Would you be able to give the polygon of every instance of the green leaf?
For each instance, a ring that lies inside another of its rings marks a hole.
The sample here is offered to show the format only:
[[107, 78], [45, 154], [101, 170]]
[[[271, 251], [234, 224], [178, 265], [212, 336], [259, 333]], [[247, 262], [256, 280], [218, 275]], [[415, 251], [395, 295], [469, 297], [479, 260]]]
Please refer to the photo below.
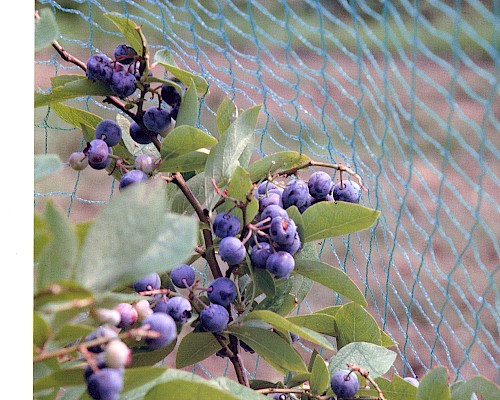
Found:
[[50, 46], [53, 41], [56, 40], [59, 34], [57, 23], [54, 15], [51, 9], [47, 8], [39, 10], [39, 18], [35, 18], [35, 52], [36, 52], [46, 47]]
[[81, 76], [81, 78], [53, 88], [51, 93], [47, 94], [44, 94], [37, 92], [34, 97], [35, 101], [35, 108], [49, 105], [78, 97], [89, 96], [109, 96], [114, 94], [106, 83], [98, 81], [94, 82], [88, 79], [84, 76]]
[[270, 365], [277, 370], [283, 373], [287, 371], [307, 372], [307, 367], [304, 361], [298, 352], [286, 341], [278, 335], [268, 330], [258, 328], [239, 326], [232, 326], [227, 329], [229, 333], [234, 335], [245, 342], [253, 349]]
[[294, 316], [287, 317], [287, 320], [297, 325], [314, 331], [320, 333], [330, 336], [336, 336], [335, 325], [335, 319], [329, 315], [323, 314], [315, 314], [309, 314]]
[[205, 149], [200, 149], [195, 151], [172, 158], [165, 159], [158, 167], [157, 170], [159, 172], [188, 172], [196, 170], [199, 171], [204, 169], [206, 162], [208, 157], [209, 151]]
[[74, 126], [79, 129], [81, 129], [81, 125], [86, 125], [93, 129], [102, 121], [101, 117], [97, 115], [83, 110], [58, 103], [54, 103], [51, 107], [54, 112], [64, 121]]
[[256, 106], [244, 111], [239, 118], [234, 121], [220, 139], [218, 144], [213, 147], [207, 160], [205, 168], [205, 201], [208, 208], [212, 208], [214, 199], [218, 196], [211, 184], [213, 179], [219, 188], [223, 188], [230, 180], [236, 168], [239, 164], [239, 159], [242, 154], [249, 143], [253, 141], [256, 124], [260, 106]]
[[189, 332], [182, 340], [178, 348], [176, 358], [176, 368], [180, 369], [192, 365], [205, 359], [214, 354], [221, 349], [221, 345], [211, 332]]
[[33, 342], [36, 347], [42, 348], [49, 339], [50, 330], [48, 325], [39, 313], [35, 312], [33, 314]]
[[192, 79], [191, 82], [187, 87], [187, 89], [182, 99], [176, 120], [176, 127], [179, 127], [185, 125], [194, 127], [197, 124], [199, 115], [199, 107], [197, 94], [196, 89], [196, 85]]
[[249, 178], [249, 174], [245, 169], [240, 166], [237, 166], [232, 176], [227, 189], [229, 195], [234, 198], [242, 202], [246, 202], [247, 196], [253, 189], [253, 185]]
[[134, 368], [152, 366], [165, 359], [176, 347], [177, 341], [174, 341], [165, 348], [160, 348], [155, 350], [151, 350], [147, 348], [134, 348], [132, 362], [129, 368]]
[[338, 333], [337, 340], [337, 344], [339, 349], [351, 342], [366, 342], [381, 345], [381, 333], [376, 321], [370, 313], [360, 305], [352, 302], [350, 302], [342, 306], [335, 316], [335, 328]]
[[306, 209], [302, 215], [305, 229], [304, 236], [304, 241], [308, 242], [351, 233], [367, 229], [372, 226], [379, 216], [381, 212], [360, 205], [346, 202], [319, 202]]
[[169, 73], [178, 79], [184, 84], [186, 88], [190, 86], [192, 80], [195, 84], [197, 92], [202, 95], [208, 93], [208, 84], [206, 80], [202, 77], [181, 69], [176, 66], [175, 62], [172, 62], [172, 56], [168, 50], [160, 50], [155, 53], [154, 58], [154, 63], [157, 63], [163, 66], [167, 69]]
[[320, 395], [326, 391], [329, 385], [330, 381], [330, 376], [327, 365], [323, 358], [319, 355], [317, 355], [314, 360], [310, 378], [310, 383], [311, 393]]
[[292, 151], [286, 151], [282, 152], [278, 152], [262, 158], [251, 164], [248, 169], [252, 182], [257, 182], [268, 177], [269, 175], [290, 169], [307, 165], [311, 160], [308, 156]]
[[[294, 297], [289, 293], [293, 286], [293, 281], [290, 279], [284, 279], [280, 281], [275, 281], [276, 293], [274, 297], [267, 297], [256, 306], [255, 309], [263, 309], [273, 311], [277, 313], [279, 312], [285, 302], [287, 298]], [[288, 312], [284, 312], [279, 315], [284, 315], [288, 314]]]
[[265, 400], [269, 398], [251, 389], [244, 386], [229, 378], [221, 376], [214, 379], [215, 383], [223, 390], [227, 393], [230, 393], [236, 397], [241, 400]]
[[164, 383], [159, 384], [150, 389], [144, 398], [144, 400], [150, 400], [165, 399], [169, 398], [179, 400], [186, 400], [199, 399], [203, 398], [205, 400], [238, 400], [238, 397], [219, 389], [208, 383], [196, 382], [189, 380], [175, 379]]
[[418, 387], [416, 399], [419, 400], [432, 400], [436, 399], [443, 400], [451, 400], [451, 394], [448, 379], [448, 372], [446, 367], [437, 367], [428, 371], [421, 379]]
[[265, 310], [257, 310], [250, 313], [245, 317], [244, 321], [259, 320], [266, 322], [275, 328], [284, 330], [295, 333], [304, 339], [328, 349], [333, 350], [332, 345], [321, 335], [311, 330], [306, 330], [279, 315], [271, 311]]
[[276, 288], [273, 276], [266, 269], [258, 268], [253, 269], [253, 275], [254, 283], [261, 291], [265, 293], [268, 298], [273, 298], [276, 294]]
[[296, 257], [294, 272], [304, 276], [324, 286], [333, 290], [337, 293], [348, 298], [361, 305], [366, 306], [367, 304], [363, 294], [354, 282], [345, 272], [340, 269], [319, 261], [297, 259]]
[[36, 154], [34, 157], [34, 180], [36, 181], [42, 179], [51, 175], [58, 171], [64, 167], [64, 165], [60, 158], [58, 154]]
[[376, 378], [375, 380], [377, 384], [382, 391], [386, 400], [399, 400], [403, 399], [408, 400], [415, 400], [416, 398], [417, 388], [405, 381], [400, 377], [396, 375], [393, 375], [391, 382], [381, 377]]
[[500, 399], [500, 387], [493, 382], [482, 376], [475, 376], [464, 382], [456, 382], [451, 387], [451, 400], [470, 400], [473, 393], [481, 394], [483, 400], [496, 400]]
[[55, 336], [55, 340], [64, 343], [70, 343], [78, 339], [86, 336], [91, 333], [94, 328], [89, 325], [75, 324], [67, 324], [60, 329]]
[[122, 192], [103, 207], [101, 214], [93, 223], [87, 235], [83, 248], [81, 261], [78, 267], [77, 276], [80, 283], [94, 290], [108, 289], [122, 285], [129, 285], [136, 279], [153, 272], [166, 272], [187, 260], [192, 254], [197, 241], [198, 225], [194, 219], [167, 212], [166, 205], [165, 187], [161, 182], [150, 181], [146, 183], [133, 185]]
[[382, 376], [391, 368], [396, 358], [397, 354], [394, 352], [385, 348], [371, 343], [359, 342], [353, 342], [340, 349], [329, 361], [329, 369], [330, 377], [335, 371], [346, 369], [346, 364], [351, 363], [369, 371], [370, 377], [375, 378]]
[[68, 386], [73, 386], [82, 385], [85, 383], [84, 378], [84, 374], [82, 369], [63, 369], [55, 372], [47, 376], [45, 376], [33, 382], [33, 388], [34, 392], [54, 388], [58, 388]]
[[65, 216], [54, 205], [50, 200], [46, 205], [45, 210], [39, 216], [43, 219], [46, 232], [49, 232], [51, 238], [39, 253], [35, 267], [35, 276], [36, 288], [40, 288], [53, 282], [69, 279], [72, 275], [76, 261], [77, 251], [77, 241], [75, 233]]
[[142, 46], [143, 48], [141, 37], [139, 33], [137, 24], [127, 17], [122, 14], [114, 13], [108, 13], [103, 15], [111, 20], [123, 35], [128, 43], [138, 54], [142, 54]]
[[216, 144], [217, 144], [217, 140], [200, 129], [187, 125], [179, 126], [176, 123], [176, 126], [166, 137], [162, 142], [161, 147], [161, 155], [162, 159], [167, 159], [174, 158], [199, 149], [210, 148]]
[[219, 106], [216, 112], [216, 122], [219, 135], [222, 135], [228, 128], [234, 119], [235, 118], [235, 114], [237, 110], [234, 102], [227, 97], [225, 97]]
[[74, 81], [80, 80], [85, 78], [85, 76], [73, 74], [69, 74], [71, 75], [60, 75], [54, 76], [50, 78], [52, 88], [58, 87]]
[[313, 313], [325, 314], [335, 317], [336, 313], [340, 310], [342, 306], [340, 305], [336, 305], [338, 306], [330, 306], [316, 311]]
[[55, 303], [61, 303], [75, 300], [92, 299], [93, 297], [91, 292], [74, 282], [55, 281], [50, 283], [48, 286], [42, 287], [39, 290], [35, 292], [34, 303], [35, 309], [38, 309], [48, 304]]
[[[181, 214], [188, 212], [194, 212], [193, 208], [189, 202], [181, 191], [177, 189], [177, 190], [169, 192], [170, 197], [169, 199], [171, 206], [171, 211]], [[205, 172], [201, 172], [193, 177], [187, 181], [187, 185], [192, 193], [198, 200], [202, 205], [205, 201]]]
[[391, 347], [396, 345], [396, 343], [391, 339], [387, 333], [381, 330], [381, 345], [385, 347]]

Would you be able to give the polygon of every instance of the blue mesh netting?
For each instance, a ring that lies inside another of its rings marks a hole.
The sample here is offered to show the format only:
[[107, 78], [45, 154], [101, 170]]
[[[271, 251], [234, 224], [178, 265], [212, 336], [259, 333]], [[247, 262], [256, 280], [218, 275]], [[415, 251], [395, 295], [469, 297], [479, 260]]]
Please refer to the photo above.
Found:
[[[142, 26], [153, 50], [168, 47], [181, 67], [203, 75], [210, 84], [210, 93], [201, 102], [200, 127], [213, 132], [213, 115], [223, 96], [229, 96], [241, 108], [263, 103], [255, 150], [262, 155], [285, 149], [299, 150], [320, 161], [345, 163], [361, 175], [370, 192], [364, 194], [361, 203], [383, 212], [373, 230], [321, 242], [321, 259], [343, 268], [365, 292], [371, 313], [398, 344], [395, 373], [423, 375], [430, 366], [447, 365], [453, 381], [481, 374], [499, 383], [498, 347], [499, 331], [499, 216], [500, 46], [500, 1], [457, 0], [341, 1], [242, 1], [232, 0], [148, 1], [46, 0], [37, 2], [39, 7], [50, 7], [56, 15], [61, 33], [58, 41], [70, 52], [83, 60], [98, 49], [109, 54], [122, 38], [102, 13], [114, 11], [127, 15]], [[57, 179], [36, 183], [34, 204], [41, 207], [48, 198], [57, 202], [74, 222], [92, 218], [113, 193], [116, 183], [102, 171], [62, 171]], [[63, 160], [83, 144], [80, 132], [63, 123], [48, 107], [35, 112], [35, 153], [59, 153]], [[81, 72], [62, 60], [51, 48], [36, 54], [36, 89], [50, 90], [50, 76]], [[313, 311], [341, 301], [332, 294], [319, 288], [299, 308], [300, 313]], [[92, 98], [77, 99], [72, 103], [104, 116], [115, 111]], [[228, 373], [221, 360], [213, 360], [195, 366], [195, 371], [211, 376], [219, 368]], [[248, 372], [256, 378], [263, 368], [258, 359]]]

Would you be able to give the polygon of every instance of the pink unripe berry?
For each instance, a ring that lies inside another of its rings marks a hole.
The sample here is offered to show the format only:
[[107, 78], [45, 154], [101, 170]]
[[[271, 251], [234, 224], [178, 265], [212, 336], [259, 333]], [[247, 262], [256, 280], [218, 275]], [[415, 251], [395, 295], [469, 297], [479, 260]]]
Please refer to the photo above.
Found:
[[127, 328], [135, 324], [138, 318], [138, 313], [136, 309], [131, 304], [127, 303], [119, 303], [114, 309], [119, 312], [120, 316], [120, 321], [116, 326], [123, 329]]

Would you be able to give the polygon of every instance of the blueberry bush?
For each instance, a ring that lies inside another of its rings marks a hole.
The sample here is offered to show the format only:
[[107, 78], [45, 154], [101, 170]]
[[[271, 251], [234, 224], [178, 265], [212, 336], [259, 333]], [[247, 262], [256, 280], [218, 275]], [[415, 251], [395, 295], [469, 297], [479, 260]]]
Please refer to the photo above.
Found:
[[[73, 225], [50, 201], [34, 218], [34, 397], [40, 399], [198, 399], [348, 399], [446, 399], [469, 400], [475, 391], [485, 399], [498, 399], [498, 386], [480, 376], [450, 385], [444, 367], [433, 368], [423, 378], [387, 376], [397, 356], [391, 348], [396, 345], [369, 314], [364, 294], [344, 271], [319, 260], [316, 245], [323, 239], [370, 229], [380, 212], [358, 204], [364, 188], [361, 177], [346, 166], [322, 163], [293, 151], [278, 152], [250, 162], [259, 106], [240, 111], [228, 98], [221, 102], [215, 117], [217, 132], [207, 132], [197, 127], [200, 97], [207, 93], [208, 84], [202, 77], [179, 68], [168, 51], [161, 48], [152, 55], [140, 26], [117, 13], [108, 16], [127, 43], [116, 43], [114, 54], [93, 54], [86, 62], [76, 59], [47, 34], [47, 41], [66, 62], [81, 67], [82, 74], [54, 76], [50, 94], [35, 93], [35, 107], [50, 106], [57, 116], [81, 131], [86, 145], [72, 154], [65, 164], [52, 154], [35, 156], [35, 179], [42, 178], [63, 167], [84, 173], [89, 167], [111, 175], [119, 182], [119, 190], [94, 220]], [[307, 296], [315, 282], [341, 295], [345, 302], [307, 315], [292, 313]], [[183, 370], [214, 355], [229, 359], [237, 380], [222, 376], [209, 380]], [[284, 377], [278, 382], [248, 379], [241, 351], [260, 357]], [[88, 95], [116, 107], [116, 120], [104, 119], [87, 111], [66, 105], [64, 101]], [[200, 262], [208, 266], [212, 279], [204, 284], [195, 271]], [[306, 360], [295, 347], [300, 340], [313, 350]], [[171, 353], [175, 353], [175, 365], [159, 365]], [[338, 171], [341, 181], [335, 184], [329, 171]], [[164, 78], [152, 75], [152, 69], [164, 69]], [[335, 355], [325, 360], [322, 349], [333, 351]], [[314, 171], [308, 182], [302, 178], [307, 170]]]

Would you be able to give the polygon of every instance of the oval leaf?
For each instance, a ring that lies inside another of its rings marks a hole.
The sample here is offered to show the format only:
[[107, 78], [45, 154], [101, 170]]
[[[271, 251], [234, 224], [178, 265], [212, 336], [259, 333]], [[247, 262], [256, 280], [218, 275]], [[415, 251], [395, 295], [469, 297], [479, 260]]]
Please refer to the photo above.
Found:
[[346, 369], [346, 365], [350, 363], [355, 364], [369, 372], [370, 377], [375, 378], [382, 376], [391, 368], [396, 358], [397, 354], [394, 352], [385, 348], [371, 343], [358, 342], [354, 342], [347, 345], [338, 351], [336, 355], [329, 360], [329, 369], [330, 377], [335, 371]]
[[358, 304], [354, 303], [346, 303], [335, 315], [335, 328], [338, 333], [337, 340], [338, 349], [352, 342], [368, 342], [378, 345], [382, 345], [381, 332], [375, 320], [368, 311]]
[[[142, 46], [143, 48], [141, 37], [138, 31], [138, 27], [129, 17], [122, 14], [114, 13], [103, 14], [112, 21], [119, 30], [124, 36], [128, 43], [138, 54], [142, 54]], [[147, 45], [147, 43], [144, 44]]]
[[371, 209], [357, 204], [338, 201], [340, 202], [319, 202], [306, 209], [302, 215], [304, 223], [304, 241], [308, 242], [351, 233], [367, 229], [372, 226], [379, 216], [381, 211]]
[[297, 259], [296, 257], [294, 272], [304, 276], [324, 286], [333, 290], [337, 293], [348, 298], [361, 305], [366, 306], [367, 304], [363, 294], [354, 282], [345, 272], [340, 269], [319, 261]]
[[57, 103], [52, 105], [52, 110], [57, 114], [59, 118], [68, 123], [81, 130], [81, 125], [86, 125], [93, 129], [102, 121], [101, 117], [95, 114], [76, 108], [65, 105], [63, 104]]
[[182, 400], [202, 399], [207, 400], [237, 400], [242, 399], [215, 387], [212, 384], [195, 381], [179, 379], [173, 379], [155, 386], [149, 390], [143, 400], [171, 399]]
[[219, 135], [223, 134], [231, 124], [237, 111], [235, 104], [227, 97], [225, 97], [219, 106], [216, 113], [216, 122]]
[[177, 126], [166, 136], [166, 138], [162, 141], [161, 148], [161, 155], [163, 159], [173, 158], [203, 148], [210, 148], [216, 144], [218, 140], [199, 129], [189, 125]]
[[498, 400], [500, 397], [500, 387], [493, 382], [489, 380], [482, 376], [476, 376], [471, 378], [465, 382], [458, 382], [452, 385], [451, 390], [451, 398], [454, 400], [471, 400], [472, 393], [481, 394], [483, 400]]
[[447, 400], [451, 399], [451, 394], [448, 379], [448, 372], [446, 367], [437, 367], [428, 371], [422, 378], [419, 385], [416, 399], [421, 400], [434, 399]]
[[34, 158], [34, 180], [36, 181], [44, 178], [53, 174], [58, 171], [64, 167], [64, 165], [60, 158], [58, 154], [37, 154]]
[[330, 381], [330, 376], [327, 364], [320, 355], [317, 355], [314, 360], [310, 378], [310, 383], [311, 393], [321, 395], [328, 388]]
[[191, 365], [201, 361], [214, 354], [222, 347], [212, 333], [206, 332], [189, 332], [182, 340], [177, 351], [176, 360], [176, 368], [180, 369]]
[[208, 155], [208, 150], [204, 149], [200, 149], [195, 151], [172, 158], [166, 159], [158, 166], [157, 171], [160, 172], [182, 172], [199, 171], [204, 169]]
[[278, 152], [262, 158], [251, 164], [248, 169], [252, 182], [257, 182], [277, 172], [308, 165], [311, 160], [308, 156], [292, 151], [286, 151], [282, 152]]
[[178, 113], [176, 120], [176, 125], [177, 127], [185, 125], [190, 126], [194, 126], [197, 124], [199, 115], [199, 107], [197, 94], [196, 90], [196, 86], [193, 80], [191, 80], [190, 84], [186, 86], [187, 90], [182, 98], [182, 101]]
[[312, 330], [319, 333], [331, 336], [336, 336], [335, 325], [335, 319], [329, 315], [323, 314], [315, 313], [313, 314], [309, 314], [287, 317], [287, 321], [288, 320], [296, 325]]
[[57, 23], [54, 14], [50, 8], [45, 8], [40, 10], [39, 11], [39, 18], [35, 20], [35, 52], [51, 45], [52, 42], [57, 39], [58, 35], [59, 35]]

